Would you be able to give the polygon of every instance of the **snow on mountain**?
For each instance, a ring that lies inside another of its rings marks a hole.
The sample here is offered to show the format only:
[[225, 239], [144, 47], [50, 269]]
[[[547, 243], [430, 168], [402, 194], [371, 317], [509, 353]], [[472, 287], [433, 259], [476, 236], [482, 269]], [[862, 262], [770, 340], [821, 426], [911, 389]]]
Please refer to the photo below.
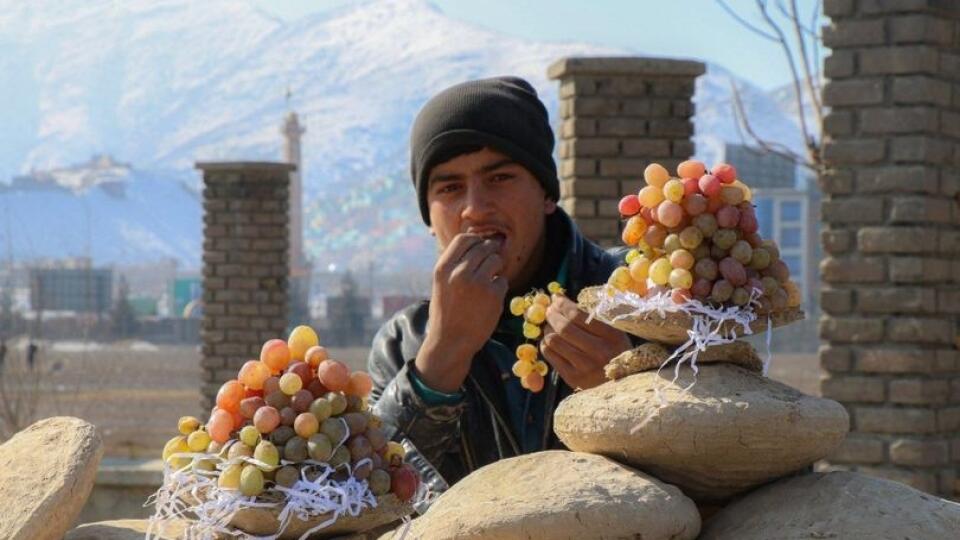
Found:
[[[542, 43], [499, 34], [452, 19], [425, 0], [375, 0], [285, 24], [243, 1], [231, 0], [36, 1], [0, 0], [0, 109], [6, 123], [0, 130], [0, 178], [82, 162], [94, 154], [108, 154], [136, 170], [121, 200], [95, 188], [82, 194], [12, 191], [0, 192], [1, 203], [16, 210], [13, 231], [16, 257], [67, 255], [88, 244], [99, 261], [124, 262], [172, 255], [189, 267], [199, 266], [200, 243], [199, 208], [194, 195], [201, 178], [192, 168], [195, 160], [280, 158], [280, 122], [288, 106], [298, 111], [307, 129], [303, 142], [307, 249], [320, 265], [356, 266], [374, 260], [386, 265], [430, 265], [435, 247], [420, 221], [406, 173], [408, 129], [419, 107], [438, 90], [466, 79], [505, 74], [525, 76], [537, 88], [553, 117], [557, 110], [557, 85], [544, 74], [548, 65], [562, 56], [640, 54], [579, 43]], [[730, 110], [729, 73], [715, 65], [697, 83], [697, 153], [709, 159], [722, 141], [740, 141]], [[800, 142], [792, 122], [773, 98], [741, 80], [737, 80], [752, 122], [760, 133], [792, 145]], [[88, 242], [37, 233], [38, 229], [88, 231]], [[45, 217], [42, 227], [34, 223], [38, 215]]]

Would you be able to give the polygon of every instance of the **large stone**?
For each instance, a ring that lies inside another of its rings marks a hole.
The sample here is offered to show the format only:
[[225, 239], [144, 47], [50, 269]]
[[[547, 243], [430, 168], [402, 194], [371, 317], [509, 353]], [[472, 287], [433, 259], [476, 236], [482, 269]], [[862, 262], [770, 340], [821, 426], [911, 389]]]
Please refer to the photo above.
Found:
[[701, 540], [749, 540], [821, 538], [859, 540], [936, 540], [960, 537], [960, 505], [927, 494], [900, 483], [849, 472], [834, 472], [822, 474], [813, 474], [782, 480], [757, 490], [730, 504], [705, 524]]
[[39, 421], [18, 433], [0, 447], [0, 523], [0, 537], [9, 540], [59, 540], [73, 524], [85, 503], [93, 486], [103, 449], [101, 439], [93, 425], [77, 418], [55, 417]]
[[151, 530], [149, 520], [127, 519], [123, 520], [107, 521], [90, 523], [79, 526], [70, 531], [63, 540], [142, 540], [149, 529], [155, 540], [175, 540], [185, 537], [185, 532], [188, 522], [180, 520], [174, 520], [158, 522]]
[[462, 539], [533, 540], [642, 538], [646, 540], [670, 539], [679, 540], [695, 538], [700, 531], [700, 517], [693, 502], [676, 488], [601, 456], [563, 451], [547, 451], [502, 460], [477, 470], [460, 481], [434, 502], [427, 513], [413, 521], [406, 538], [429, 538], [433, 540]]
[[849, 427], [849, 417], [844, 408], [834, 401], [808, 396], [792, 388], [731, 364], [701, 365], [694, 386], [684, 391], [694, 380], [692, 371], [684, 366], [678, 381], [672, 382], [674, 369], [643, 372], [571, 395], [560, 404], [555, 413], [554, 428], [563, 443], [571, 450], [601, 454], [634, 466], [678, 487], [698, 502], [724, 500], [750, 488], [799, 470], [826, 456], [842, 442]]

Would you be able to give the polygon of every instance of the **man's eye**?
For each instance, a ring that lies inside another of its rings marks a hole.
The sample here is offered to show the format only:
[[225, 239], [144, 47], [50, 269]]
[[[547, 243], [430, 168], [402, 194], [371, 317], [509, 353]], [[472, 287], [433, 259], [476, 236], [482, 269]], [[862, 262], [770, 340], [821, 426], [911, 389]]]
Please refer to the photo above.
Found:
[[493, 181], [497, 182], [501, 182], [509, 180], [513, 178], [513, 175], [506, 173], [501, 173], [493, 176]]
[[451, 193], [457, 190], [459, 187], [458, 185], [451, 183], [442, 186], [437, 189], [435, 193], [440, 194]]

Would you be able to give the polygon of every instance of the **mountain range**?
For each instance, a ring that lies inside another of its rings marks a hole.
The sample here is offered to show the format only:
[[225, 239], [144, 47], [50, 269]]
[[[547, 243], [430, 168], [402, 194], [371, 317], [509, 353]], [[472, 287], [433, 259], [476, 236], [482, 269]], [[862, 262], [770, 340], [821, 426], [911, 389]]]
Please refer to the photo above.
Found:
[[[462, 80], [502, 74], [522, 75], [535, 86], [557, 124], [557, 82], [546, 79], [546, 67], [561, 57], [579, 55], [643, 55], [643, 51], [619, 49], [583, 43], [542, 42], [505, 35], [451, 18], [427, 0], [373, 0], [285, 23], [243, 0], [93, 0], [82, 2], [0, 0], [0, 155], [1, 250], [16, 260], [90, 255], [97, 264], [131, 264], [172, 257], [185, 268], [198, 268], [201, 249], [200, 175], [192, 166], [198, 160], [279, 160], [281, 149], [280, 123], [287, 110], [296, 110], [307, 130], [303, 140], [305, 245], [309, 256], [319, 267], [360, 267], [372, 263], [391, 269], [430, 266], [435, 248], [419, 219], [407, 171], [407, 134], [418, 108], [438, 90]], [[731, 109], [731, 84], [737, 84], [753, 127], [765, 137], [799, 149], [790, 90], [763, 91], [715, 64], [697, 81], [695, 127], [698, 156], [712, 162], [726, 142], [744, 141]], [[106, 155], [129, 167], [103, 184], [85, 164], [96, 155]], [[33, 177], [49, 180], [40, 188], [28, 186]]]

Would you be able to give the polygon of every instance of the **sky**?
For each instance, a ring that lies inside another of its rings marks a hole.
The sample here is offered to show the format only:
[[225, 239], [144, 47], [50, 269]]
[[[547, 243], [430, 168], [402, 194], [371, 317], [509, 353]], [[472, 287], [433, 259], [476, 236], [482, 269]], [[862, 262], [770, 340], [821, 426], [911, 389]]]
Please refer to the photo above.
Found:
[[[782, 86], [791, 80], [788, 64], [780, 45], [746, 29], [724, 9], [719, 0], [483, 0], [431, 0], [433, 4], [452, 17], [510, 35], [541, 41], [573, 41], [628, 48], [640, 54], [698, 59], [719, 64], [766, 90]], [[361, 2], [363, 0], [252, 0], [263, 10], [286, 20], [295, 20], [306, 15]], [[725, 0], [724, 4], [757, 28], [764, 28], [765, 24], [754, 0]], [[809, 25], [815, 9], [819, 11], [819, 0], [792, 0], [797, 2], [804, 21]], [[771, 0], [770, 12], [774, 18], [783, 19], [775, 7], [777, 1], [788, 7], [790, 0]], [[817, 22], [815, 28], [823, 25], [822, 16]]]

